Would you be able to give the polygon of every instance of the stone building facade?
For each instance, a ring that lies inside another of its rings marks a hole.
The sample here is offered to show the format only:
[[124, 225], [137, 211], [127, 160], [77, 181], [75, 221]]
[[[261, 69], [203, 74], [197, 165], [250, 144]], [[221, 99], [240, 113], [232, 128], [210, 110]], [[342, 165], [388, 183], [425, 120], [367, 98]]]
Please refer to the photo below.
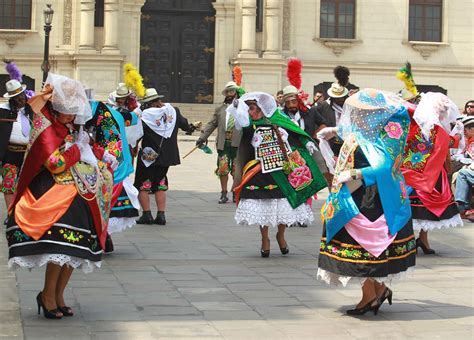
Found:
[[[24, 73], [36, 79], [37, 90], [40, 85], [44, 37], [42, 12], [47, 2], [51, 3], [55, 11], [51, 39], [51, 55], [52, 71], [80, 79], [95, 90], [98, 97], [104, 97], [121, 79], [123, 62], [131, 62], [138, 66], [145, 61], [140, 59], [141, 51], [150, 52], [150, 46], [139, 39], [144, 30], [149, 33], [153, 26], [147, 26], [146, 20], [157, 13], [147, 12], [153, 2], [159, 8], [170, 8], [167, 15], [179, 21], [186, 15], [199, 14], [199, 6], [212, 11], [215, 17], [203, 17], [212, 28], [212, 40], [202, 42], [206, 55], [212, 59], [212, 67], [202, 79], [209, 87], [188, 87], [193, 95], [186, 100], [204, 103], [219, 102], [222, 98], [220, 92], [225, 83], [230, 80], [232, 65], [238, 63], [243, 69], [243, 85], [248, 90], [258, 90], [274, 93], [286, 85], [286, 62], [289, 57], [299, 57], [303, 62], [303, 90], [312, 94], [314, 84], [333, 81], [332, 69], [337, 65], [345, 65], [351, 69], [351, 82], [361, 87], [373, 87], [396, 91], [403, 86], [395, 77], [396, 71], [408, 60], [412, 63], [415, 80], [418, 84], [442, 87], [460, 105], [474, 96], [473, 75], [474, 48], [473, 1], [429, 0], [231, 0], [203, 1], [175, 0], [31, 0], [31, 29], [0, 28], [0, 55], [16, 61]], [[97, 1], [103, 14], [103, 26], [97, 25]], [[198, 60], [203, 52], [200, 47], [194, 56]], [[157, 44], [155, 48], [162, 52], [166, 44]], [[190, 77], [199, 82], [201, 78], [189, 73]], [[174, 91], [186, 91], [178, 86]], [[190, 59], [194, 53], [188, 53]]]

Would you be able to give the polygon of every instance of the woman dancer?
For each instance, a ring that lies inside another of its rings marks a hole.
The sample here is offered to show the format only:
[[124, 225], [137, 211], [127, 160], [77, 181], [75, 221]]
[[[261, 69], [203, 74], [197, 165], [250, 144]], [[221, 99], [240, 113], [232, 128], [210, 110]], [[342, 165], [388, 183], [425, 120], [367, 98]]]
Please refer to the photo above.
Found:
[[[425, 254], [435, 254], [435, 250], [431, 249], [428, 239], [428, 231], [435, 229], [454, 227], [463, 225], [450, 185], [448, 174], [450, 159], [450, 148], [458, 148], [463, 131], [463, 124], [455, 121], [460, 115], [457, 107], [448, 97], [440, 93], [429, 92], [423, 95], [417, 107], [408, 104], [412, 117], [403, 160], [402, 171], [408, 185], [414, 189], [410, 196], [414, 229], [420, 231], [419, 237], [416, 241], [416, 245], [422, 249]], [[450, 127], [456, 123], [455, 128]]]
[[338, 134], [344, 141], [337, 161], [334, 179], [329, 196], [321, 211], [324, 225], [320, 248], [318, 278], [329, 284], [346, 285], [350, 280], [362, 285], [362, 298], [355, 308], [347, 311], [348, 315], [360, 315], [372, 310], [375, 315], [386, 298], [392, 304], [392, 291], [384, 285], [415, 265], [415, 239], [412, 226], [410, 204], [400, 167], [410, 120], [406, 110], [394, 95], [388, 95], [374, 89], [365, 89], [349, 97], [346, 101], [338, 128], [324, 128], [318, 134], [318, 138], [329, 139]]
[[29, 146], [13, 203], [10, 207], [10, 215], [6, 231], [9, 250], [9, 265], [30, 268], [47, 265], [43, 290], [37, 295], [38, 313], [42, 307], [44, 317], [54, 319], [73, 315], [73, 310], [64, 303], [64, 291], [74, 269], [82, 268], [84, 272], [90, 272], [95, 267], [99, 267], [106, 236], [113, 180], [111, 170], [104, 162], [98, 162], [97, 158], [102, 159], [103, 154], [95, 156], [90, 146], [88, 134], [82, 130], [77, 133], [75, 123], [83, 125], [91, 115], [91, 109], [81, 83], [63, 76], [49, 74], [44, 91], [30, 100], [30, 105], [35, 113]]
[[235, 219], [238, 224], [259, 225], [262, 237], [261, 256], [268, 257], [270, 253], [270, 241], [268, 237], [269, 226], [278, 227], [276, 238], [282, 254], [288, 254], [289, 250], [285, 237], [285, 230], [287, 226], [296, 223], [310, 223], [313, 219], [311, 207], [308, 203], [312, 196], [327, 185], [311, 155], [317, 149], [310, 136], [277, 108], [276, 103], [271, 95], [259, 92], [253, 92], [244, 95], [227, 109], [229, 113], [234, 115], [236, 128], [243, 129], [243, 136], [240, 144], [237, 164], [243, 165], [243, 176], [240, 184], [235, 190], [238, 204]]

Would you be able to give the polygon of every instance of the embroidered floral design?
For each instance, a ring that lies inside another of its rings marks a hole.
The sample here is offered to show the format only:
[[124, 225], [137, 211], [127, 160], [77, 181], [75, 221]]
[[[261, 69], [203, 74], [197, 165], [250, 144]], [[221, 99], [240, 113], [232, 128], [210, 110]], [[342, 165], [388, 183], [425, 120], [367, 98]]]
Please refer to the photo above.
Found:
[[379, 257], [375, 257], [359, 245], [353, 245], [344, 243], [340, 243], [333, 240], [330, 243], [326, 243], [326, 238], [321, 239], [320, 246], [320, 256], [325, 256], [329, 255], [341, 261], [348, 260], [352, 262], [358, 262], [358, 260], [364, 263], [371, 262], [389, 261], [393, 258], [406, 257], [413, 253], [416, 248], [416, 244], [414, 236], [406, 240], [400, 241], [396, 241], [389, 246]]
[[437, 136], [436, 129], [433, 129], [429, 139], [425, 139], [419, 127], [417, 127], [413, 134], [411, 134], [407, 141], [404, 154], [403, 164], [403, 168], [412, 170], [420, 172], [423, 172], [430, 157], [434, 146], [433, 142]]
[[60, 229], [59, 232], [62, 235], [63, 239], [67, 241], [72, 243], [76, 243], [80, 241], [83, 237], [82, 233], [71, 230], [64, 229]]
[[389, 122], [384, 128], [384, 129], [387, 133], [388, 136], [393, 139], [400, 139], [403, 134], [403, 130], [399, 122]]
[[33, 127], [36, 129], [40, 129], [43, 125], [43, 123], [41, 117], [37, 116], [33, 121]]
[[140, 190], [150, 190], [152, 185], [152, 182], [149, 180], [147, 180], [143, 182], [140, 188]]
[[158, 190], [161, 191], [167, 191], [168, 189], [168, 185], [166, 177], [162, 179], [161, 179], [159, 183]]
[[1, 189], [2, 193], [13, 194], [16, 190], [16, 186], [18, 178], [18, 167], [13, 164], [5, 163], [3, 166], [2, 176], [3, 178]]
[[19, 242], [25, 241], [30, 239], [27, 235], [20, 230], [16, 230], [13, 234], [14, 239]]

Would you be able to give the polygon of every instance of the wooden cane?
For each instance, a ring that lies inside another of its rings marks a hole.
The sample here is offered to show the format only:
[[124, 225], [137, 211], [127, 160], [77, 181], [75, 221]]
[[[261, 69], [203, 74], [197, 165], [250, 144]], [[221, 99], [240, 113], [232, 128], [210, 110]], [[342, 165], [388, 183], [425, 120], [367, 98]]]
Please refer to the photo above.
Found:
[[184, 157], [183, 155], [183, 159], [184, 159], [192, 153], [197, 149], [200, 147], [198, 146], [196, 146], [188, 152]]

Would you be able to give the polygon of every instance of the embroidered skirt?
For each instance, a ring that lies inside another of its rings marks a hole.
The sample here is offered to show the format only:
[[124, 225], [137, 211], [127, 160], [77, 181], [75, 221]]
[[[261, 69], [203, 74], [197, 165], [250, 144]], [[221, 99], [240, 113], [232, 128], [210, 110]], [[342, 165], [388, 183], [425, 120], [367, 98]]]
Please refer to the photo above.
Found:
[[[393, 279], [401, 278], [409, 269], [415, 265], [416, 251], [416, 243], [411, 220], [398, 232], [392, 243], [376, 258], [366, 250], [343, 228], [338, 232], [330, 242], [326, 242], [326, 231], [324, 227], [320, 244], [320, 252], [318, 262], [318, 279], [330, 284], [345, 286], [349, 282], [363, 283], [368, 278], [373, 278], [380, 282], [390, 283]], [[352, 194], [354, 199], [362, 214], [372, 221], [376, 220], [384, 213], [377, 191], [372, 187], [361, 187]]]
[[[7, 225], [6, 234], [9, 250], [9, 266], [31, 268], [41, 266], [51, 262], [60, 265], [69, 265], [75, 268], [80, 268], [85, 272], [90, 272], [96, 267], [100, 267], [101, 256], [103, 252], [98, 240], [89, 206], [81, 196], [77, 195], [64, 215], [46, 231], [40, 239], [35, 240], [24, 233], [15, 222], [15, 213], [11, 214]], [[35, 198], [39, 198], [54, 185], [54, 181], [50, 173], [45, 170], [38, 174], [28, 187]]]
[[139, 214], [138, 210], [140, 206], [138, 200], [138, 192], [131, 182], [129, 178], [126, 178], [123, 182], [123, 186], [119, 197], [116, 203], [112, 208], [110, 215], [108, 229], [108, 233], [111, 234], [121, 232], [128, 228], [132, 228], [136, 223], [135, 219]]
[[8, 194], [14, 194], [16, 191], [16, 187], [20, 171], [23, 164], [26, 147], [19, 146], [18, 150], [7, 148], [4, 156], [2, 160], [2, 182], [0, 186], [1, 192]]

